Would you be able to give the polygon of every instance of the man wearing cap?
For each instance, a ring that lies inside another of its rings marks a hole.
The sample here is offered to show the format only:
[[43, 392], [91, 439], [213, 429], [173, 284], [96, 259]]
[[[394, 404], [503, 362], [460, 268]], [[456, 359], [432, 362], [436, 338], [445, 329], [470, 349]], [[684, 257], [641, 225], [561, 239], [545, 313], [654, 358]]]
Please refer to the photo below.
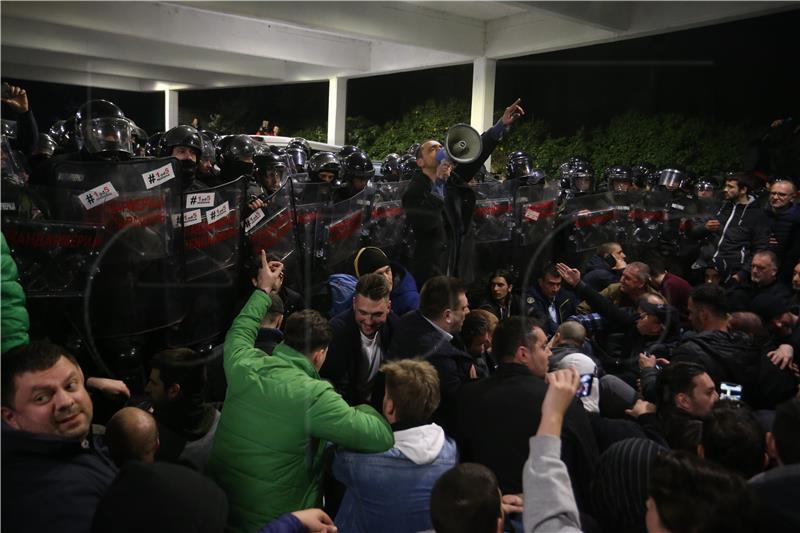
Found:
[[377, 273], [368, 273], [360, 277], [353, 297], [350, 309], [333, 317], [330, 322], [333, 333], [326, 360], [320, 371], [321, 377], [330, 381], [338, 393], [352, 406], [370, 402], [373, 382], [386, 355], [399, 319], [391, 310], [390, 286], [385, 276]]
[[[412, 175], [402, 202], [409, 226], [413, 229], [416, 247], [410, 268], [420, 289], [429, 278], [445, 272], [446, 265], [442, 254], [449, 230], [452, 243], [456, 248], [472, 216], [475, 200], [466, 184], [490, 156], [492, 152], [502, 138], [505, 130], [524, 113], [519, 99], [506, 108], [499, 121], [481, 136], [482, 152], [474, 162], [453, 167], [451, 163], [444, 159], [442, 143], [430, 138], [421, 144], [415, 152], [417, 168]], [[454, 169], [458, 180], [451, 179], [450, 174]]]
[[610, 299], [595, 291], [581, 280], [580, 271], [569, 267], [562, 263], [557, 263], [556, 269], [566, 283], [572, 286], [578, 295], [608, 322], [608, 342], [603, 343], [606, 357], [599, 356], [606, 372], [615, 374], [633, 386], [638, 375], [638, 355], [643, 352], [665, 356], [670, 344], [677, 339], [679, 323], [677, 311], [659, 294], [645, 293], [638, 298], [635, 310], [615, 305]]
[[355, 286], [359, 277], [369, 273], [379, 274], [386, 278], [390, 288], [390, 296], [393, 311], [398, 317], [419, 308], [419, 294], [414, 277], [400, 264], [395, 261], [391, 261], [380, 248], [369, 246], [360, 248], [355, 255], [353, 263], [355, 276], [348, 274], [333, 274], [329, 279], [331, 295], [331, 317], [339, 314], [351, 308], [352, 300]]

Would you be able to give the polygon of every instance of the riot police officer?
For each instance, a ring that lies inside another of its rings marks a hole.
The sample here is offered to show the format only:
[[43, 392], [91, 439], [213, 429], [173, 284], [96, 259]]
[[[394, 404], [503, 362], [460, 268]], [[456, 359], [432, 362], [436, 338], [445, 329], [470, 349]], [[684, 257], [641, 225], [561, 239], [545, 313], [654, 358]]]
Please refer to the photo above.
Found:
[[340, 172], [342, 185], [334, 191], [334, 202], [339, 202], [351, 198], [363, 190], [374, 175], [374, 167], [370, 158], [365, 152], [356, 152], [347, 156], [342, 163]]
[[401, 177], [400, 162], [400, 155], [396, 153], [389, 153], [384, 159], [381, 166], [381, 179], [384, 181], [399, 181]]
[[254, 166], [253, 175], [254, 179], [249, 182], [248, 187], [248, 198], [255, 196], [263, 200], [276, 193], [280, 188], [286, 176], [287, 170], [286, 162], [279, 156], [273, 153], [268, 148], [259, 150], [254, 158]]
[[331, 199], [332, 189], [338, 179], [341, 168], [341, 164], [337, 155], [332, 152], [318, 152], [309, 160], [308, 169], [309, 181], [303, 189], [300, 199], [300, 203], [306, 204], [313, 203], [328, 203]]
[[200, 132], [202, 140], [203, 146], [200, 159], [198, 163], [197, 178], [204, 183], [212, 186], [219, 183], [219, 169], [216, 165], [216, 151], [213, 139], [206, 130]]
[[179, 160], [179, 171], [183, 190], [188, 191], [204, 189], [209, 186], [197, 178], [198, 163], [202, 156], [203, 148], [203, 140], [198, 130], [191, 126], [185, 125], [179, 125], [165, 132], [160, 141], [159, 157], [173, 157]]
[[253, 159], [256, 153], [256, 144], [249, 135], [239, 134], [225, 137], [220, 140], [219, 148], [221, 149], [221, 154], [219, 158], [221, 170], [220, 177], [223, 182], [231, 181], [241, 176], [252, 176], [254, 164]]

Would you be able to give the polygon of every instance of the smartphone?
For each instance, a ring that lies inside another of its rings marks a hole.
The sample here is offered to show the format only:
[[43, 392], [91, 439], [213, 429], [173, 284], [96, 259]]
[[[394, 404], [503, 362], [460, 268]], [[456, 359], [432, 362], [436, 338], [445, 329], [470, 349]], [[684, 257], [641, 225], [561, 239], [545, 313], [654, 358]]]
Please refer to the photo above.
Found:
[[2, 98], [5, 99], [11, 98], [11, 91], [9, 85], [3, 82], [2, 87]]
[[594, 374], [582, 374], [580, 378], [580, 382], [581, 384], [576, 393], [576, 396], [579, 398], [585, 397], [590, 395], [592, 390], [592, 385], [594, 377]]
[[740, 401], [742, 397], [742, 385], [734, 383], [726, 382], [720, 382], [720, 399], [727, 399], [731, 400]]

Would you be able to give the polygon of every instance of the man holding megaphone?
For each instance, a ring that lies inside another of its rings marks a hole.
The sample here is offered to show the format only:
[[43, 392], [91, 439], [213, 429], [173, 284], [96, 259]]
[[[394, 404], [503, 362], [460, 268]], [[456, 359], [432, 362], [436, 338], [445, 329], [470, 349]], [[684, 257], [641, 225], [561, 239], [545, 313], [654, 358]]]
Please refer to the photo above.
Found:
[[[410, 269], [420, 288], [428, 278], [442, 274], [457, 275], [458, 252], [461, 240], [470, 223], [475, 203], [475, 195], [466, 185], [489, 157], [512, 123], [525, 113], [518, 99], [507, 107], [498, 122], [481, 135], [467, 124], [457, 124], [449, 129], [443, 146], [438, 140], [429, 139], [421, 143], [415, 154], [417, 167], [412, 176], [407, 190], [402, 200], [408, 222], [414, 232], [416, 247], [411, 262]], [[445, 243], [449, 244], [448, 254], [444, 254]]]

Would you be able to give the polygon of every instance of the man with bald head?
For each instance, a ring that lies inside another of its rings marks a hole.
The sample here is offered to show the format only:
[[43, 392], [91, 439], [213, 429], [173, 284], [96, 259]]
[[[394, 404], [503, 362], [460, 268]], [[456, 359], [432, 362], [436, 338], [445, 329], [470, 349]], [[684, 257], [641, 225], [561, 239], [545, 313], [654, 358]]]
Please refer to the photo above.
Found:
[[113, 415], [106, 426], [106, 438], [113, 461], [119, 466], [131, 461], [138, 461], [146, 463], [154, 462], [159, 443], [157, 424], [153, 416], [149, 413], [136, 407], [125, 407]]
[[500, 120], [482, 135], [482, 152], [474, 162], [455, 166], [442, 155], [443, 144], [431, 138], [421, 143], [415, 155], [418, 168], [413, 173], [407, 190], [402, 199], [402, 203], [409, 226], [413, 229], [416, 246], [410, 269], [420, 289], [429, 278], [445, 273], [447, 268], [444, 251], [448, 235], [452, 246], [458, 247], [462, 236], [471, 219], [475, 201], [474, 194], [466, 185], [488, 158], [501, 139], [506, 129], [523, 113], [519, 99], [506, 108]]

